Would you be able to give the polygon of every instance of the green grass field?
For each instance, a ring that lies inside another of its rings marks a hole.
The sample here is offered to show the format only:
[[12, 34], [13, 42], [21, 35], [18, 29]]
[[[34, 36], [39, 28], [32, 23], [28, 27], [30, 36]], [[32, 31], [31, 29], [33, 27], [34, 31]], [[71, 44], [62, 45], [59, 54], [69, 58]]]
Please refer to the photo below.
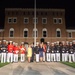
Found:
[[0, 68], [8, 64], [10, 63], [0, 63]]
[[75, 62], [69, 63], [71, 62], [62, 62], [62, 63], [71, 67], [75, 68]]

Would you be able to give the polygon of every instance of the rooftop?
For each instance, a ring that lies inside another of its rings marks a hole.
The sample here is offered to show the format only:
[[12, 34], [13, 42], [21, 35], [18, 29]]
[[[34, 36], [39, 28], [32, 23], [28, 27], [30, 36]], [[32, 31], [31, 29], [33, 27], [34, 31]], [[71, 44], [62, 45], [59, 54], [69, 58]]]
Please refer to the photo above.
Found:
[[[8, 11], [11, 10], [9, 11], [16, 10], [14, 11], [18, 10], [16, 11], [21, 10], [19, 11], [25, 10], [29, 10], [30, 11], [35, 9], [33, 8], [5, 8], [5, 11]], [[65, 11], [65, 9], [63, 9], [57, 8], [59, 9], [55, 8], [37, 8], [37, 10], [40, 10], [44, 11], [42, 10], [46, 11], [44, 10], [49, 11]]]

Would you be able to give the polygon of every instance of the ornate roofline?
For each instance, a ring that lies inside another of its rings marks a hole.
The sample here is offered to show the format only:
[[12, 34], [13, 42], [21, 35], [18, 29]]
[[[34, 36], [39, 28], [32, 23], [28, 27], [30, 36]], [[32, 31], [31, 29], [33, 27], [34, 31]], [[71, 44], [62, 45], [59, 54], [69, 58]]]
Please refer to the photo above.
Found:
[[[26, 11], [24, 10], [32, 11], [35, 9], [31, 8], [5, 8], [5, 11], [15, 11], [13, 10], [18, 11]], [[54, 9], [50, 8], [37, 8], [37, 11], [60, 11], [64, 12], [66, 10], [64, 9], [60, 9], [52, 8]]]

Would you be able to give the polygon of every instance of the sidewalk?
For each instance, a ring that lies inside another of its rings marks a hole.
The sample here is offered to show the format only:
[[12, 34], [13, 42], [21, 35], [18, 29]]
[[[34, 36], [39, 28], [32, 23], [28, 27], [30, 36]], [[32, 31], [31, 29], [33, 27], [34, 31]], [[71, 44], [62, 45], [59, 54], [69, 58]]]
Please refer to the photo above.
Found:
[[27, 61], [24, 63], [19, 62], [17, 63], [10, 63], [10, 64], [5, 66], [1, 68], [0, 69], [0, 75], [75, 75], [75, 69], [70, 67], [58, 62], [42, 62], [38, 63], [34, 62], [32, 63], [28, 63]]

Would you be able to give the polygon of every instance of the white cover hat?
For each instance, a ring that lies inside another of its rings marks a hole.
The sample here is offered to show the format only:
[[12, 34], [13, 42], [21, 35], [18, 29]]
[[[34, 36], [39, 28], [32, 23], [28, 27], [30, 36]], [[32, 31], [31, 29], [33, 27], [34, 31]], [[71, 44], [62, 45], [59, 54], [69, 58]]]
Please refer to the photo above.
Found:
[[13, 42], [13, 45], [15, 45], [15, 42]]
[[39, 43], [40, 42], [35, 43], [38, 45]]
[[75, 40], [72, 41], [75, 42]]
[[50, 43], [53, 45], [54, 45], [54, 43]]
[[59, 41], [55, 42], [59, 44]]
[[47, 42], [48, 45], [50, 42]]
[[12, 41], [8, 41], [11, 43], [12, 43]]
[[18, 43], [15, 43], [15, 45], [18, 45]]
[[24, 42], [21, 42], [21, 44], [24, 44]]
[[69, 41], [66, 41], [67, 46], [69, 43]]
[[6, 42], [6, 40], [3, 40], [3, 42]]

